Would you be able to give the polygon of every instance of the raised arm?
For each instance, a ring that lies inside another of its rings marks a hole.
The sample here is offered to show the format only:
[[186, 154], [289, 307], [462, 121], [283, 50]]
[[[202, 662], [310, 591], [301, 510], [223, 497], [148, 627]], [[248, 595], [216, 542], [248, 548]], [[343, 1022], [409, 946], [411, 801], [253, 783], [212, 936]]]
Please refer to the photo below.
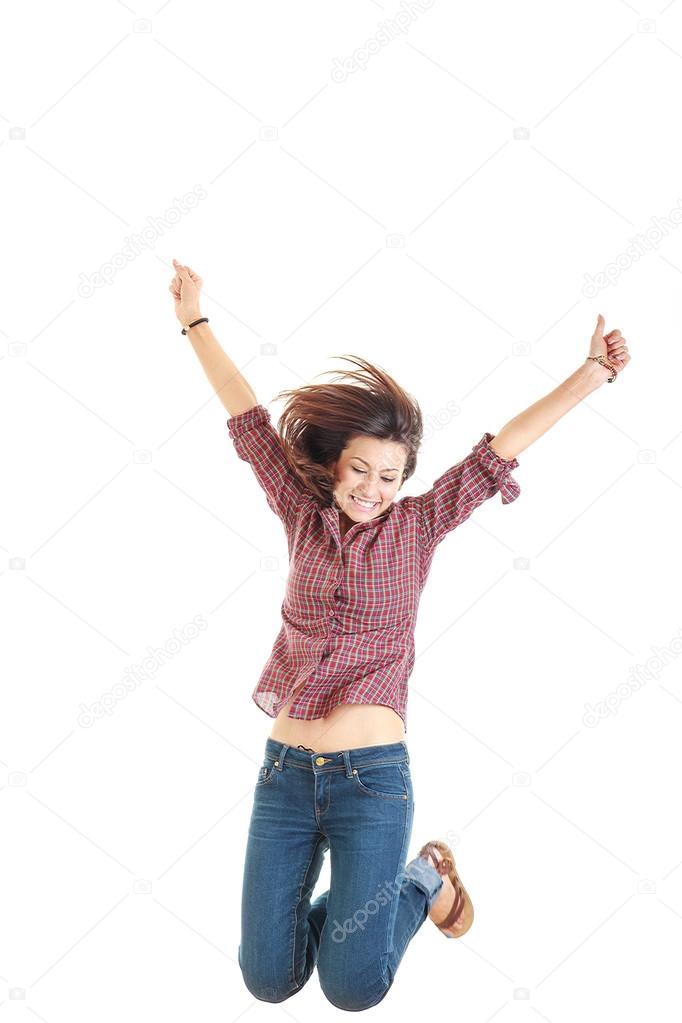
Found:
[[[255, 406], [258, 402], [256, 395], [244, 377], [219, 344], [208, 323], [204, 322], [187, 329], [187, 336], [207, 376], [222, 404], [231, 416], [235, 416]], [[187, 266], [173, 260], [176, 273], [169, 288], [174, 298], [176, 316], [183, 327], [201, 317], [200, 306], [200, 295], [203, 279]]]
[[[596, 329], [591, 339], [590, 352], [582, 366], [555, 389], [505, 424], [495, 436], [490, 446], [501, 458], [512, 459], [538, 439], [567, 412], [593, 391], [602, 386], [613, 373], [620, 373], [630, 360], [625, 339], [617, 329], [603, 337], [604, 318], [599, 314]], [[598, 356], [603, 356], [609, 365], [605, 365], [593, 360]]]

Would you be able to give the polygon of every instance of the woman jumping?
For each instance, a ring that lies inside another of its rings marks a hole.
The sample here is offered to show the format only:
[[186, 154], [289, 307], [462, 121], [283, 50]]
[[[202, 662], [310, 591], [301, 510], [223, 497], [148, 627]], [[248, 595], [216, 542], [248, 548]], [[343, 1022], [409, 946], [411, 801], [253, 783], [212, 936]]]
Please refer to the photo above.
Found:
[[[341, 374], [351, 381], [308, 385], [276, 395], [288, 398], [276, 431], [265, 408], [220, 346], [200, 310], [202, 279], [189, 268], [174, 261], [175, 275], [170, 285], [177, 317], [228, 415], [227, 428], [239, 458], [249, 463], [272, 511], [281, 519], [287, 536], [289, 570], [281, 613], [283, 622], [251, 698], [273, 721], [255, 784], [243, 873], [239, 962], [246, 988], [258, 999], [279, 1003], [302, 989], [316, 967], [323, 994], [338, 1008], [355, 1011], [375, 1006], [388, 993], [406, 949], [428, 915], [446, 937], [459, 938], [472, 926], [474, 912], [448, 844], [432, 839], [407, 863], [414, 807], [406, 729], [407, 684], [415, 661], [414, 632], [418, 606], [436, 548], [444, 537], [499, 491], [504, 505], [518, 498], [520, 489], [510, 472], [518, 466], [517, 457], [574, 406], [621, 371], [631, 359], [619, 329], [603, 336], [604, 320], [600, 314], [585, 362], [565, 381], [493, 434], [486, 432], [463, 459], [446, 470], [425, 494], [395, 498], [415, 470], [424, 427], [419, 406], [387, 373], [361, 358], [348, 356], [361, 369]], [[310, 903], [326, 851], [330, 851], [331, 887]]]

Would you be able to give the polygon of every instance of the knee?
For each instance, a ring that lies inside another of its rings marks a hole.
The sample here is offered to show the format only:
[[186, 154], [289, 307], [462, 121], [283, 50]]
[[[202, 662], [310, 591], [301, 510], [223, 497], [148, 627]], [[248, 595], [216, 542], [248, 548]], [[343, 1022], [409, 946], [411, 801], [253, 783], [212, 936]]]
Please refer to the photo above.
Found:
[[264, 983], [266, 978], [260, 977], [247, 973], [242, 969], [242, 973], [243, 981], [247, 989], [253, 997], [259, 1000], [272, 1003], [282, 1002], [298, 992], [301, 988], [298, 986], [291, 987], [291, 985], [284, 982], [278, 982], [272, 983], [272, 978], [268, 978], [271, 984]]
[[245, 981], [245, 985], [254, 998], [265, 1002], [276, 1003], [284, 1001], [296, 993], [300, 989], [288, 990], [277, 987], [269, 987], [259, 984], [249, 983]]
[[263, 976], [262, 972], [255, 969], [249, 969], [243, 961], [240, 947], [238, 954], [238, 959], [244, 984], [251, 995], [258, 1000], [273, 1003], [281, 1002], [289, 998], [300, 990], [300, 986], [291, 986], [283, 976], [281, 980], [275, 975]]
[[331, 989], [320, 983], [321, 988], [326, 999], [336, 1008], [347, 1011], [360, 1011], [371, 1008], [381, 1002], [388, 992], [390, 985], [382, 986], [380, 990], [365, 990], [357, 985], [348, 987], [342, 990], [337, 988]]
[[321, 989], [326, 999], [336, 1008], [348, 1011], [361, 1011], [373, 1007], [384, 999], [392, 985], [393, 976], [387, 967], [387, 954], [362, 966], [347, 959], [335, 959], [327, 946], [318, 963], [318, 977]]

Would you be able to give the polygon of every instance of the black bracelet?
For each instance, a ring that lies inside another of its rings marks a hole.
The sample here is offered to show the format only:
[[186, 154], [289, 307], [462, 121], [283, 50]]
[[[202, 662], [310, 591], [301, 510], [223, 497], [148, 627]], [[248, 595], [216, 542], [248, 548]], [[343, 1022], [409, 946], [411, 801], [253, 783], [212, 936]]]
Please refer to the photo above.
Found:
[[181, 332], [184, 336], [186, 334], [188, 329], [200, 323], [204, 322], [208, 322], [208, 317], [203, 317], [196, 320], [189, 324], [187, 329], [185, 328], [184, 327]]

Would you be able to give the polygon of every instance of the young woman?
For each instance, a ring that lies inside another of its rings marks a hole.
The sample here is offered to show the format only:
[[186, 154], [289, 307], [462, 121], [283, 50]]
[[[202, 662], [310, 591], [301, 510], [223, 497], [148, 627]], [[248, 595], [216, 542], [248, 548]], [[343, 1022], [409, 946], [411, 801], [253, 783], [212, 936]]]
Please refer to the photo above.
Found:
[[[289, 570], [280, 631], [251, 698], [274, 720], [256, 783], [244, 866], [239, 963], [246, 986], [257, 999], [281, 1002], [301, 989], [317, 965], [321, 988], [332, 1005], [352, 1011], [374, 1006], [387, 994], [408, 944], [428, 915], [447, 937], [461, 937], [473, 923], [473, 908], [446, 843], [431, 840], [407, 863], [414, 808], [406, 735], [407, 682], [414, 663], [413, 633], [419, 601], [438, 543], [498, 490], [505, 505], [521, 493], [510, 472], [519, 465], [516, 457], [577, 403], [623, 369], [631, 359], [619, 330], [603, 335], [604, 321], [600, 314], [586, 361], [561, 385], [511, 420], [495, 435], [485, 432], [469, 454], [442, 474], [426, 494], [394, 500], [406, 480], [414, 473], [423, 423], [418, 404], [387, 373], [356, 357], [360, 370], [344, 374], [355, 382], [311, 385], [290, 391], [278, 432], [241, 373], [222, 350], [200, 310], [201, 277], [177, 261], [171, 288], [178, 318], [230, 418], [226, 423], [239, 458], [248, 462], [288, 537]], [[331, 857], [331, 887], [311, 904], [311, 896], [327, 850]]]

